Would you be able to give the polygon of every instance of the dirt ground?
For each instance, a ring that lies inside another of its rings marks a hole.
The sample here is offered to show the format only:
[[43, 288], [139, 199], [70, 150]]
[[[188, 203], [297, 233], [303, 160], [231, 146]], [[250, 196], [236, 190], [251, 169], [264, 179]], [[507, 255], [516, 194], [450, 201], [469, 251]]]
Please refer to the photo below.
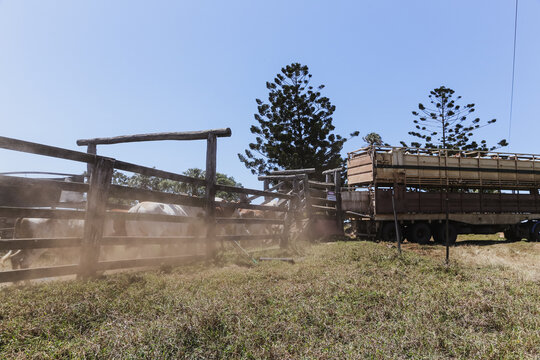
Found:
[[[450, 261], [455, 261], [469, 265], [488, 266], [493, 266], [500, 267], [504, 270], [508, 269], [521, 275], [525, 279], [535, 281], [540, 281], [540, 242], [529, 242], [525, 241], [511, 242], [506, 241], [501, 233], [494, 235], [460, 235], [455, 247], [450, 247]], [[445, 247], [440, 245], [422, 245], [407, 243], [403, 244], [404, 249], [412, 250], [419, 253], [424, 254], [444, 260], [445, 252]]]

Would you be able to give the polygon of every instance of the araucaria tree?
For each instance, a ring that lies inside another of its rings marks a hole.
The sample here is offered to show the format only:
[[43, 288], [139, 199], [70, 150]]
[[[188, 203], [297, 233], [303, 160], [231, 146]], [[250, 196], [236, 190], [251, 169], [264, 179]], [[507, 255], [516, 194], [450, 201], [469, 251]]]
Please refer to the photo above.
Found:
[[372, 146], [380, 146], [385, 145], [385, 146], [389, 145], [383, 142], [382, 138], [379, 134], [375, 132], [371, 132], [364, 136], [362, 139], [367, 145]]
[[[494, 146], [488, 146], [487, 141], [483, 140], [478, 142], [472, 138], [478, 130], [488, 125], [495, 123], [497, 119], [493, 119], [483, 123], [479, 118], [470, 119], [469, 117], [475, 110], [475, 104], [472, 103], [464, 105], [457, 104], [456, 101], [461, 99], [461, 95], [454, 98], [454, 90], [442, 86], [431, 91], [429, 97], [431, 106], [425, 106], [420, 102], [418, 106], [418, 111], [412, 111], [412, 114], [418, 118], [413, 121], [416, 127], [414, 131], [408, 133], [420, 140], [411, 143], [412, 147], [457, 149], [466, 151], [471, 150], [489, 151], [509, 145], [505, 139], [500, 141]], [[401, 145], [408, 146], [402, 140]]]
[[[244, 154], [238, 154], [239, 158], [253, 174], [262, 174], [270, 171], [282, 169], [315, 168], [318, 174], [322, 170], [341, 166], [344, 161], [340, 153], [347, 139], [333, 133], [334, 127], [332, 123], [332, 118], [335, 108], [327, 97], [321, 95], [320, 91], [325, 85], [320, 85], [315, 88], [310, 84], [311, 75], [307, 66], [297, 63], [293, 63], [281, 69], [281, 73], [277, 74], [273, 82], [267, 82], [266, 86], [269, 91], [267, 103], [257, 98], [258, 111], [254, 116], [258, 124], [251, 126], [250, 131], [256, 135], [255, 142], [250, 143]], [[357, 131], [350, 136], [358, 136]]]

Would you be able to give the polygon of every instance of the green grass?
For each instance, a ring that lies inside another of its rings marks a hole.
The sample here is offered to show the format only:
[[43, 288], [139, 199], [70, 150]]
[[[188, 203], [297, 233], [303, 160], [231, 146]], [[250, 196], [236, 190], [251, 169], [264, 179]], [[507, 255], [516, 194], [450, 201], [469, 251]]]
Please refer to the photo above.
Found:
[[495, 267], [444, 266], [439, 260], [408, 251], [400, 258], [396, 256], [396, 250], [385, 245], [365, 242], [343, 242], [317, 245], [306, 249], [296, 264], [266, 262], [252, 267], [245, 259], [225, 258], [221, 266], [193, 266], [144, 272], [117, 274], [90, 282], [72, 281], [0, 289], [0, 358], [334, 358], [464, 358], [465, 359], [540, 358], [540, 283], [520, 278]]

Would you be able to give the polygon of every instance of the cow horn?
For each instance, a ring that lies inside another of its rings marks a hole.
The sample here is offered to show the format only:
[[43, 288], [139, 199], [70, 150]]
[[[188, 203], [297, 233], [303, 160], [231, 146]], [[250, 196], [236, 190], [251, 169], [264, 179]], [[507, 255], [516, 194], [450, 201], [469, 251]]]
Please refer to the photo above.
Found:
[[7, 260], [12, 257], [16, 256], [17, 255], [22, 251], [19, 248], [14, 254], [12, 250], [10, 250], [1, 258], [0, 259], [0, 264], [2, 264]]

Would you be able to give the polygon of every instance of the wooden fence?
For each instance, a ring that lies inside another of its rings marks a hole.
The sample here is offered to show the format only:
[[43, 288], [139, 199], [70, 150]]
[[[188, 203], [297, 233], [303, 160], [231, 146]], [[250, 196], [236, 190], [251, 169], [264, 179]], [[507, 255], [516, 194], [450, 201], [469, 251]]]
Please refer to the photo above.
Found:
[[275, 171], [263, 176], [259, 176], [259, 180], [265, 181], [265, 188], [269, 188], [270, 184], [273, 182], [285, 188], [292, 189], [291, 193], [295, 195], [295, 221], [306, 220], [303, 226], [306, 237], [312, 237], [317, 235], [313, 231], [317, 226], [317, 222], [323, 220], [328, 220], [335, 223], [335, 228], [331, 233], [339, 235], [343, 235], [343, 213], [341, 205], [341, 178], [342, 168], [337, 168], [324, 171], [321, 173], [326, 177], [324, 182], [309, 179], [315, 172], [314, 168], [302, 169]]
[[[292, 190], [284, 191], [282, 186], [260, 190], [221, 185], [216, 183], [216, 160], [217, 138], [231, 136], [230, 128], [197, 132], [149, 134], [112, 138], [104, 138], [78, 141], [78, 145], [88, 145], [87, 153], [4, 137], [0, 137], [0, 148], [86, 163], [90, 174], [88, 183], [35, 179], [7, 176], [0, 176], [0, 186], [22, 186], [31, 189], [56, 189], [86, 193], [87, 199], [84, 211], [73, 209], [49, 209], [29, 207], [0, 206], [0, 217], [20, 218], [69, 219], [84, 220], [83, 237], [55, 238], [21, 238], [0, 240], [0, 251], [27, 249], [62, 248], [67, 247], [80, 248], [80, 260], [78, 264], [11, 270], [0, 272], [0, 282], [6, 282], [76, 274], [84, 278], [93, 277], [97, 271], [172, 264], [199, 259], [211, 259], [217, 254], [217, 243], [242, 240], [257, 240], [275, 236], [271, 234], [250, 234], [246, 233], [216, 234], [216, 227], [225, 224], [261, 224], [280, 227], [280, 246], [287, 246], [290, 228], [298, 202]], [[207, 141], [206, 166], [206, 179], [200, 179], [147, 167], [97, 155], [96, 145], [133, 141], [168, 140], [194, 140], [203, 139]], [[203, 223], [207, 233], [203, 236], [174, 236], [160, 237], [138, 236], [111, 236], [103, 233], [105, 222], [109, 220], [122, 219], [128, 221], [153, 221], [173, 223], [200, 223], [202, 219], [195, 217], [132, 213], [110, 211], [108, 205], [111, 198], [193, 206], [204, 209]], [[205, 254], [197, 254], [104, 261], [98, 260], [103, 246], [153, 244], [162, 245], [201, 241], [205, 243]], [[181, 182], [205, 188], [205, 197], [200, 197], [139, 189], [111, 184], [114, 169]], [[249, 201], [257, 197], [265, 197], [263, 204], [256, 205], [245, 202], [220, 204], [225, 207], [256, 210], [268, 214], [284, 214], [284, 216], [267, 216], [255, 218], [217, 217], [215, 195], [217, 190], [246, 195]], [[279, 199], [277, 206], [267, 205], [270, 199]], [[304, 193], [308, 193], [307, 179]]]

